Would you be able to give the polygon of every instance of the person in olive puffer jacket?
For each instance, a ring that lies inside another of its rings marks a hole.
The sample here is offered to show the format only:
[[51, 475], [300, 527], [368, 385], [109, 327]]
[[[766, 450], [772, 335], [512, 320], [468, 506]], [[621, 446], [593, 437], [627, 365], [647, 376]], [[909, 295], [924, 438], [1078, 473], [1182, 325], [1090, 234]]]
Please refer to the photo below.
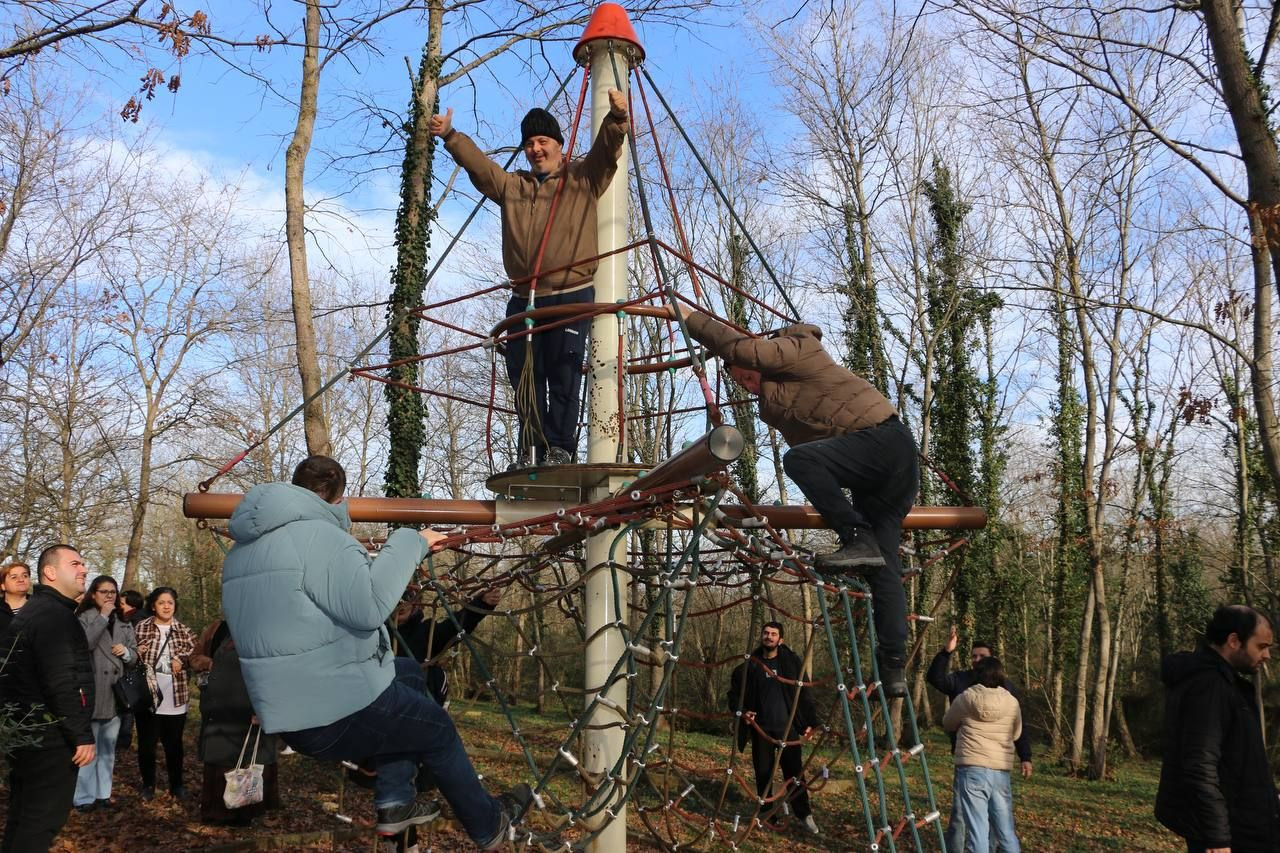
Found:
[[761, 421], [780, 430], [790, 447], [783, 459], [785, 471], [840, 539], [841, 547], [816, 559], [819, 571], [853, 573], [865, 576], [874, 596], [880, 679], [887, 696], [906, 696], [906, 602], [899, 551], [903, 521], [914, 503], [919, 480], [918, 454], [913, 434], [899, 419], [896, 409], [871, 383], [837, 363], [821, 345], [821, 329], [811, 324], [794, 324], [760, 339], [743, 333], [702, 312], [672, 305], [672, 314], [683, 315], [690, 335], [728, 365], [730, 375], [744, 388], [757, 396]]
[[0, 705], [13, 705], [9, 726], [38, 724], [47, 714], [51, 721], [37, 725], [28, 741], [9, 754], [9, 807], [2, 850], [18, 852], [47, 850], [66, 821], [73, 800], [79, 768], [92, 763], [96, 753], [91, 723], [95, 702], [94, 674], [85, 634], [75, 615], [75, 597], [83, 593], [87, 569], [80, 554], [68, 545], [55, 545], [43, 551], [37, 564], [40, 584], [0, 637], [4, 665], [0, 682]]

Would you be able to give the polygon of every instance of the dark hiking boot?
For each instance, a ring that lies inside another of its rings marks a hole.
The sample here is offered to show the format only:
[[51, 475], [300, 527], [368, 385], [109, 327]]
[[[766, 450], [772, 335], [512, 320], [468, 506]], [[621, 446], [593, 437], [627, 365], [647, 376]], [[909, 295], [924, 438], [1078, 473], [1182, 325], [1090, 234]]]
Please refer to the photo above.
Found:
[[901, 698], [907, 696], [908, 690], [904, 662], [899, 658], [891, 658], [878, 655], [877, 658], [881, 687], [886, 697], [893, 698]]
[[880, 550], [868, 532], [864, 530], [855, 529], [841, 536], [842, 545], [838, 550], [817, 556], [816, 565], [819, 570], [836, 570], [855, 573], [864, 573], [885, 566], [886, 562]]
[[424, 801], [416, 801], [406, 804], [377, 809], [377, 821], [375, 829], [378, 834], [384, 836], [396, 835], [409, 827], [427, 823], [439, 817], [441, 813], [439, 805], [434, 800]]
[[507, 842], [513, 826], [521, 820], [533, 801], [533, 793], [529, 786], [522, 783], [497, 797], [500, 808], [499, 826], [494, 836], [480, 845], [482, 850], [489, 851], [501, 849]]

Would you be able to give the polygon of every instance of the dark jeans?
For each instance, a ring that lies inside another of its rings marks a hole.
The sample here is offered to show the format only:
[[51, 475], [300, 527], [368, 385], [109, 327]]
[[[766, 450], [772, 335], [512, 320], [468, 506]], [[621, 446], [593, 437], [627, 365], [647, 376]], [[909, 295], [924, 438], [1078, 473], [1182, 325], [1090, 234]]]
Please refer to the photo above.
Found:
[[[539, 332], [505, 343], [505, 355], [508, 377], [515, 394], [520, 431], [518, 448], [541, 461], [547, 447], [560, 447], [574, 454], [577, 448], [577, 430], [582, 378], [582, 366], [592, 319], [587, 318], [544, 332]], [[535, 307], [539, 308], [557, 305], [594, 302], [594, 287], [589, 287], [564, 294], [555, 293], [535, 298]], [[531, 407], [520, 391], [520, 378], [525, 368], [528, 340], [532, 342], [534, 395], [535, 407]], [[507, 316], [526, 311], [528, 298], [516, 295], [508, 301]], [[550, 318], [542, 323], [556, 322], [558, 318]]]
[[[753, 728], [751, 732], [752, 759], [757, 791], [760, 796], [765, 797], [771, 786], [776, 746], [764, 738]], [[802, 776], [802, 753], [800, 745], [784, 746], [779, 764], [784, 780], [794, 779], [799, 783]], [[798, 819], [803, 820], [812, 814], [809, 797], [806, 788], [800, 783], [792, 786], [788, 799], [793, 812]]]
[[119, 715], [121, 722], [120, 731], [117, 741], [116, 748], [117, 752], [128, 749], [132, 746], [135, 721], [135, 714], [131, 711], [124, 711]]
[[9, 793], [8, 814], [1, 851], [5, 853], [47, 853], [54, 839], [65, 823], [72, 806], [78, 771], [72, 760], [75, 749], [65, 746], [43, 749], [19, 749], [10, 754]]
[[913, 505], [919, 486], [918, 451], [911, 431], [895, 416], [876, 426], [839, 436], [794, 446], [784, 455], [785, 472], [843, 541], [855, 529], [869, 529], [887, 564], [867, 579], [873, 596], [875, 624], [881, 655], [898, 666], [904, 662], [907, 636], [906, 603], [899, 552], [903, 520]]
[[409, 803], [415, 799], [415, 780], [419, 764], [425, 764], [434, 776], [443, 795], [472, 840], [482, 843], [492, 840], [500, 826], [500, 806], [482, 787], [448, 713], [429, 696], [419, 664], [411, 659], [396, 658], [396, 679], [371, 705], [329, 725], [281, 734], [286, 743], [299, 752], [319, 759], [357, 761], [371, 757], [377, 772], [375, 783], [375, 807], [382, 808]]
[[157, 740], [164, 747], [169, 792], [176, 792], [183, 787], [183, 760], [184, 756], [183, 733], [187, 717], [186, 713], [175, 715], [158, 715], [151, 711], [139, 711], [136, 716], [137, 734], [137, 751], [142, 787], [154, 788], [156, 784], [156, 770]]

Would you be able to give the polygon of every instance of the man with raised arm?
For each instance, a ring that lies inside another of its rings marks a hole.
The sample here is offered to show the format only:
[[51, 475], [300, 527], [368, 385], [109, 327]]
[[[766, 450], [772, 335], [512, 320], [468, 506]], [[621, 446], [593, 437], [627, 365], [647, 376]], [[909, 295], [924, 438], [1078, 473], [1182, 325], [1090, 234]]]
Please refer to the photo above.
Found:
[[[976, 683], [978, 667], [982, 660], [993, 656], [993, 649], [986, 642], [976, 641], [971, 646], [970, 669], [963, 669], [953, 672], [949, 671], [951, 657], [958, 646], [959, 640], [957, 628], [953, 625], [945, 645], [935, 656], [926, 673], [926, 681], [942, 693], [952, 702]], [[953, 801], [952, 809], [946, 832], [946, 849], [964, 851], [966, 831], [960, 797], [955, 797]], [[1024, 724], [1020, 735], [1014, 740], [1014, 749], [1020, 763], [1020, 770], [1023, 778], [1031, 778], [1033, 770], [1029, 731]], [[1018, 701], [1021, 709], [1021, 697], [1016, 685], [1006, 676], [1001, 686]], [[953, 754], [956, 750], [957, 736], [954, 731], [950, 735]]]
[[[609, 90], [610, 108], [586, 157], [566, 164], [561, 130], [555, 118], [543, 108], [531, 109], [522, 120], [520, 145], [531, 168], [508, 173], [498, 166], [465, 134], [452, 127], [452, 109], [431, 119], [431, 132], [443, 140], [446, 149], [481, 194], [498, 204], [501, 210], [503, 263], [514, 289], [506, 310], [507, 317], [527, 310], [530, 288], [534, 288], [535, 308], [594, 302], [593, 277], [597, 267], [597, 201], [613, 179], [628, 128], [628, 109], [622, 92]], [[515, 399], [520, 428], [518, 457], [512, 468], [536, 463], [571, 464], [575, 461], [582, 366], [591, 319], [584, 318], [532, 335], [532, 383], [522, 383], [527, 349], [523, 336], [505, 344], [505, 360]], [[559, 318], [545, 318], [544, 324]]]
[[873, 594], [880, 677], [887, 696], [906, 696], [906, 601], [898, 552], [903, 521], [913, 504], [919, 483], [918, 453], [912, 434], [900, 420], [894, 407], [871, 383], [837, 363], [821, 346], [821, 329], [811, 324], [789, 325], [763, 338], [751, 338], [701, 311], [672, 307], [673, 314], [683, 314], [690, 334], [726, 363], [733, 379], [758, 398], [760, 420], [780, 430], [790, 447], [783, 460], [785, 471], [840, 539], [840, 548], [817, 557], [818, 571], [864, 575]]

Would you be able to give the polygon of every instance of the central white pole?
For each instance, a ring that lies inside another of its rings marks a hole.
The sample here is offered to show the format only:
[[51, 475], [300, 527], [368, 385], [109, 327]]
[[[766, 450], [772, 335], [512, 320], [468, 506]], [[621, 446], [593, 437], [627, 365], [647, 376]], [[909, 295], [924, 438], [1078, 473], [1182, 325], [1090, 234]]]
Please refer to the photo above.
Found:
[[[621, 709], [627, 706], [627, 682], [624, 669], [609, 682], [608, 678], [625, 651], [622, 633], [618, 629], [619, 605], [627, 600], [629, 574], [609, 570], [610, 547], [619, 533], [607, 530], [589, 538], [586, 544], [585, 625], [588, 641], [585, 652], [586, 701], [588, 706], [599, 692]], [[625, 322], [615, 312], [597, 316], [593, 321], [589, 357], [588, 464], [625, 461], [625, 431], [620, 428], [618, 367], [627, 357], [618, 340], [625, 340]], [[590, 829], [604, 828], [587, 849], [593, 853], [624, 853], [626, 846], [626, 808], [619, 804], [623, 787], [613, 788], [608, 780], [621, 755], [624, 736], [617, 711], [599, 706], [591, 713], [583, 740], [582, 768], [599, 783], [598, 794], [588, 799], [587, 809], [600, 811], [586, 822]], [[598, 200], [598, 250], [603, 253], [625, 246], [628, 234], [629, 154], [625, 146], [616, 172], [605, 194]], [[590, 58], [593, 140], [610, 108], [607, 91], [615, 87], [625, 91], [629, 66], [624, 54], [615, 55], [620, 79], [616, 84], [607, 39], [590, 42]], [[601, 259], [594, 279], [595, 301], [613, 303], [625, 300], [627, 292], [627, 252]], [[588, 500], [602, 500], [622, 484], [611, 482], [596, 488]], [[629, 544], [625, 538], [617, 547], [616, 559], [625, 566]]]

